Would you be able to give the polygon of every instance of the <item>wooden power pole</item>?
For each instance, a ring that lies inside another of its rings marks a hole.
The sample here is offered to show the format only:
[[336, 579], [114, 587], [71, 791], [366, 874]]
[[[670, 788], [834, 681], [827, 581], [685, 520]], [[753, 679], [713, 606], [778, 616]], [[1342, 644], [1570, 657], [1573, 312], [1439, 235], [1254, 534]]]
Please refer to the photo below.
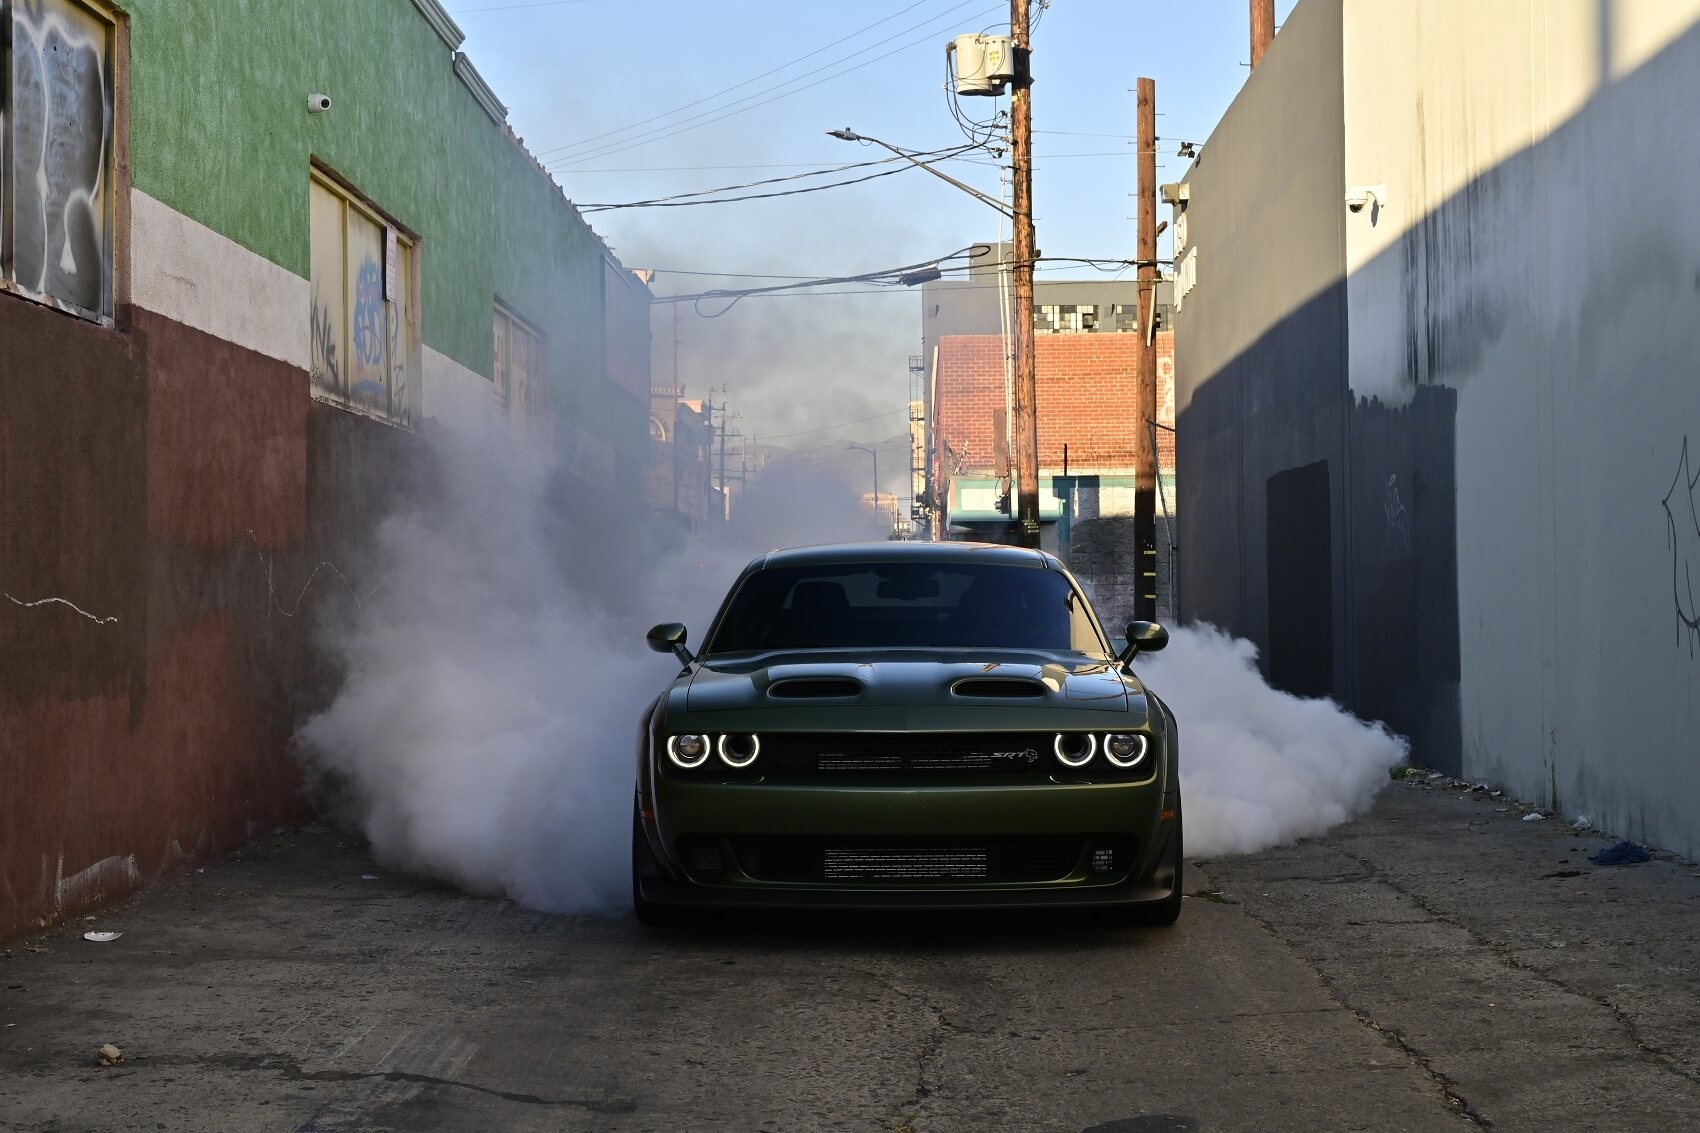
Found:
[[1251, 65], [1253, 69], [1257, 67], [1275, 35], [1274, 0], [1250, 0], [1250, 37]]
[[1039, 547], [1037, 388], [1034, 326], [1033, 277], [1036, 246], [1032, 206], [1031, 85], [1029, 65], [1029, 0], [1011, 0], [1011, 35], [1016, 74], [1011, 101], [1011, 148], [1013, 195], [1013, 312], [1011, 320], [1014, 367], [1012, 396], [1017, 534], [1019, 546]]
[[1156, 311], [1156, 163], [1155, 80], [1139, 78], [1136, 85], [1137, 133], [1137, 228], [1136, 243], [1139, 346], [1136, 351], [1137, 362], [1134, 433], [1136, 480], [1134, 532], [1137, 550], [1137, 580], [1135, 615], [1139, 620], [1155, 620], [1157, 604], [1157, 568], [1155, 511], [1155, 490], [1158, 471], [1152, 423], [1157, 415], [1155, 321]]

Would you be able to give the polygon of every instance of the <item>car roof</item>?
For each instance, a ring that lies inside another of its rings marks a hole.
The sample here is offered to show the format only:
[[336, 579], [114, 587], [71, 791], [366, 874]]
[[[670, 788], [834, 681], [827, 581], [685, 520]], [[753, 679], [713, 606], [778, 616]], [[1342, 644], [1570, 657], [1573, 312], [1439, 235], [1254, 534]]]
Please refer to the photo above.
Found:
[[751, 563], [750, 569], [871, 563], [916, 562], [964, 563], [970, 562], [1044, 569], [1060, 569], [1061, 563], [1045, 551], [999, 544], [951, 541], [941, 542], [891, 540], [878, 542], [849, 543], [777, 549]]

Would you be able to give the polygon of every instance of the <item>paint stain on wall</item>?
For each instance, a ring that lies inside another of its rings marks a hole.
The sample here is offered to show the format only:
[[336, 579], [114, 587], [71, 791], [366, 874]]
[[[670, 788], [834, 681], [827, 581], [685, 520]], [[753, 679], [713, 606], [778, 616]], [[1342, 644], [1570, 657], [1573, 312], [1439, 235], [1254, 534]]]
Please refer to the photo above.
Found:
[[1667, 542], [1672, 558], [1673, 603], [1678, 624], [1679, 643], [1685, 638], [1692, 658], [1700, 638], [1700, 609], [1697, 605], [1693, 575], [1700, 566], [1700, 515], [1696, 509], [1694, 494], [1700, 475], [1692, 470], [1689, 456], [1688, 439], [1685, 435], [1674, 478], [1662, 501], [1667, 519]]

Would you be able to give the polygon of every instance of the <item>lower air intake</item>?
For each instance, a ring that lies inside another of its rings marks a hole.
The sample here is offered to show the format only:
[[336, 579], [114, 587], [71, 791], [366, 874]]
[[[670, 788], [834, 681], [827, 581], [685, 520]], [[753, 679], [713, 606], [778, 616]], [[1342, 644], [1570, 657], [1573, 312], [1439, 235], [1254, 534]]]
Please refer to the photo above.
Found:
[[823, 853], [823, 874], [826, 881], [872, 880], [902, 881], [987, 880], [989, 872], [989, 854], [983, 850], [934, 851], [825, 849]]
[[765, 881], [816, 884], [894, 885], [940, 883], [1054, 882], [1070, 875], [1082, 858], [1084, 838], [1072, 837], [982, 837], [947, 840], [844, 839], [827, 837], [769, 836], [737, 839], [734, 849], [741, 867], [752, 878]]

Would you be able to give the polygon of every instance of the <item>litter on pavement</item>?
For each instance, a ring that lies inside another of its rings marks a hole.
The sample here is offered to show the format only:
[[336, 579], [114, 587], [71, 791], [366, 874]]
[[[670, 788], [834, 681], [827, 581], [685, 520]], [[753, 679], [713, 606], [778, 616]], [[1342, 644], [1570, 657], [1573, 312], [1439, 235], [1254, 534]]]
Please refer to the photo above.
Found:
[[124, 934], [120, 932], [102, 931], [88, 931], [83, 934], [83, 939], [90, 942], [103, 943], [117, 940]]
[[1531, 822], [1544, 820], [1547, 816], [1538, 812], [1533, 812], [1524, 815], [1522, 821], [1527, 822]]
[[1626, 839], [1598, 851], [1590, 859], [1600, 865], [1619, 865], [1641, 863], [1651, 859], [1646, 847]]
[[110, 1043], [101, 1046], [97, 1051], [101, 1065], [115, 1065], [123, 1062], [123, 1054], [121, 1049]]

